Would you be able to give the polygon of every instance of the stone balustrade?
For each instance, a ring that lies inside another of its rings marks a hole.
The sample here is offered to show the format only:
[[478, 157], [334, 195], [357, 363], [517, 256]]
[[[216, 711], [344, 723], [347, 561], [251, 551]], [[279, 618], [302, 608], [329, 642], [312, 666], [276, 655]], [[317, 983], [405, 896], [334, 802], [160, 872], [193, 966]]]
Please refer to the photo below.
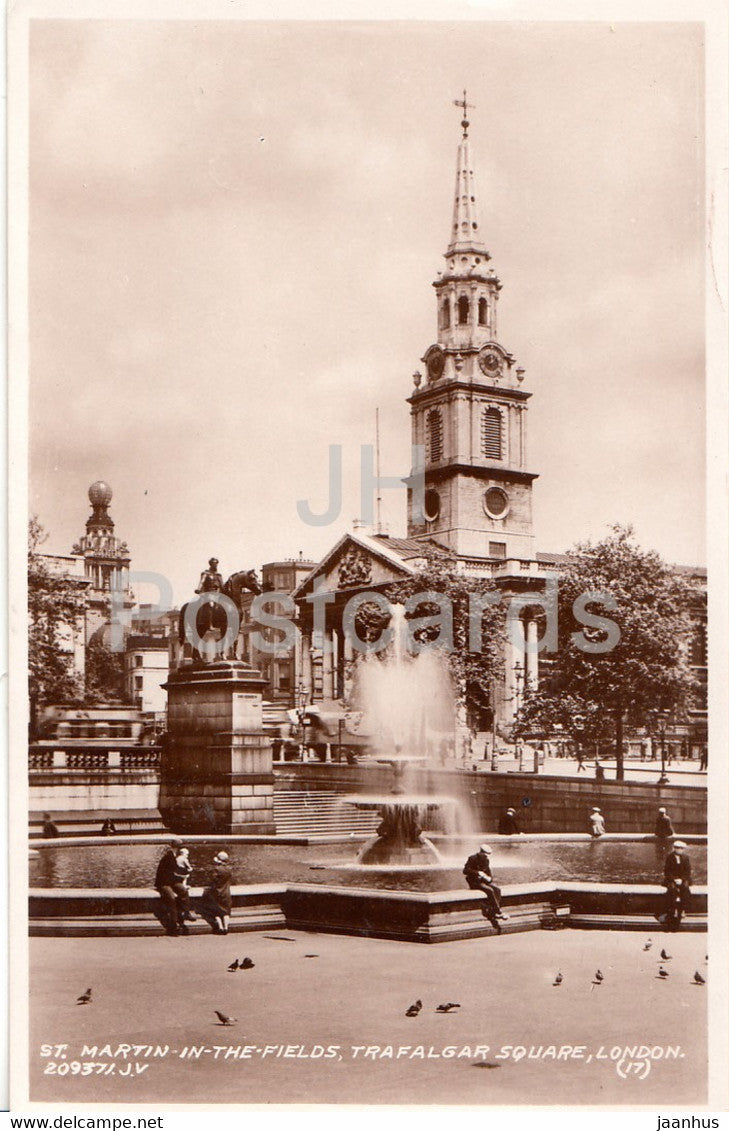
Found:
[[159, 771], [161, 759], [161, 747], [150, 746], [114, 749], [110, 747], [79, 747], [75, 745], [71, 747], [30, 746], [28, 763], [30, 772], [85, 771], [123, 771], [140, 770]]

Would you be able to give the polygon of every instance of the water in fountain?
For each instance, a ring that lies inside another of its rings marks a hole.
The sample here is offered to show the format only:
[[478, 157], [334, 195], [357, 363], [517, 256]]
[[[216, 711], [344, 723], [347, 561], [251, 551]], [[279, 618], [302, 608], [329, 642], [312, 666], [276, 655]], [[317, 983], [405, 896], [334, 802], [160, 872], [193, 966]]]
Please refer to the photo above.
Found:
[[389, 794], [351, 796], [346, 799], [359, 808], [377, 809], [382, 817], [377, 835], [364, 845], [358, 856], [358, 863], [373, 865], [433, 863], [440, 861], [440, 854], [422, 830], [429, 825], [442, 823], [443, 817], [453, 816], [457, 802], [453, 799], [408, 793], [403, 782], [408, 765], [434, 759], [443, 743], [452, 739], [455, 719], [455, 701], [445, 658], [434, 648], [412, 655], [407, 648], [407, 624], [403, 606], [395, 605], [391, 620], [392, 640], [383, 655], [366, 655], [358, 664], [355, 675], [355, 701], [363, 716], [362, 730], [372, 736], [376, 761], [393, 766], [393, 786]]

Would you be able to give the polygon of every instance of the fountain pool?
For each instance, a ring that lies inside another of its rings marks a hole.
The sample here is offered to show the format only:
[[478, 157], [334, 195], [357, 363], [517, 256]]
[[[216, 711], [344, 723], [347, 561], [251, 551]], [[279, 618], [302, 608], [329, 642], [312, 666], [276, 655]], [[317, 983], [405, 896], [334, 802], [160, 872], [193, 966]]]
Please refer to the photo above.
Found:
[[[445, 891], [465, 888], [461, 865], [481, 840], [486, 839], [493, 845], [492, 866], [496, 881], [501, 885], [551, 880], [651, 884], [660, 883], [667, 846], [648, 838], [644, 841], [614, 839], [594, 841], [541, 838], [500, 841], [485, 834], [466, 839], [434, 836], [441, 862], [381, 866], [357, 863], [358, 844], [350, 840], [332, 843], [291, 844], [189, 841], [195, 888], [207, 883], [215, 854], [223, 847], [229, 852], [235, 884], [299, 883], [406, 891]], [[37, 844], [38, 854], [29, 860], [30, 887], [47, 889], [82, 888], [100, 889], [151, 888], [163, 843], [138, 843], [69, 845]], [[696, 884], [706, 884], [706, 844], [690, 844], [689, 849]]]

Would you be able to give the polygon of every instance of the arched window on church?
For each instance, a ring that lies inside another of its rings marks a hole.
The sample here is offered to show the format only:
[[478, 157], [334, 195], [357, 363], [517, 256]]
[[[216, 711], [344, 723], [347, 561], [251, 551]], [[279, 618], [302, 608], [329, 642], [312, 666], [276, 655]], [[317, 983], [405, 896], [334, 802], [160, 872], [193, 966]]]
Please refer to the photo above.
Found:
[[450, 328], [450, 302], [448, 298], [444, 299], [441, 309], [441, 328], [446, 329]]
[[487, 320], [488, 308], [486, 298], [480, 297], [478, 305], [478, 320], [480, 326], [487, 326]]
[[428, 412], [426, 423], [427, 432], [426, 439], [426, 448], [429, 461], [432, 463], [440, 461], [443, 457], [443, 433], [442, 420], [440, 410], [433, 409]]
[[468, 297], [462, 295], [458, 300], [458, 321], [460, 325], [468, 324], [470, 305]]
[[501, 460], [503, 458], [502, 449], [502, 416], [498, 409], [491, 407], [484, 411], [482, 419], [482, 454], [485, 458]]

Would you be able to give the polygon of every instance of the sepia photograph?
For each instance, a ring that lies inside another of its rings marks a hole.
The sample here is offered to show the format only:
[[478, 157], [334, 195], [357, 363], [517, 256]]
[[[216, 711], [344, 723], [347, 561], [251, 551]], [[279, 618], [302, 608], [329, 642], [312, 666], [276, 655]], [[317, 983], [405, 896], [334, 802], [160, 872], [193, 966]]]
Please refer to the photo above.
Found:
[[13, 1051], [17, 1101], [33, 1105], [417, 1105], [702, 1110], [726, 1101], [726, 1072], [709, 1070], [727, 1027], [709, 1007], [726, 993], [726, 876], [709, 872], [726, 860], [726, 625], [712, 586], [726, 587], [726, 486], [714, 495], [725, 379], [707, 368], [707, 307], [721, 307], [722, 254], [709, 295], [714, 165], [707, 163], [707, 23], [697, 20], [491, 18], [474, 10], [448, 18], [214, 19], [215, 9], [122, 14], [103, 4], [56, 13], [30, 2], [11, 18], [11, 247], [26, 257], [12, 278], [21, 328], [11, 348], [12, 505], [18, 544], [12, 622], [23, 642], [11, 700], [14, 874], [28, 876], [11, 928], [20, 940], [12, 1008], [29, 1032]]

